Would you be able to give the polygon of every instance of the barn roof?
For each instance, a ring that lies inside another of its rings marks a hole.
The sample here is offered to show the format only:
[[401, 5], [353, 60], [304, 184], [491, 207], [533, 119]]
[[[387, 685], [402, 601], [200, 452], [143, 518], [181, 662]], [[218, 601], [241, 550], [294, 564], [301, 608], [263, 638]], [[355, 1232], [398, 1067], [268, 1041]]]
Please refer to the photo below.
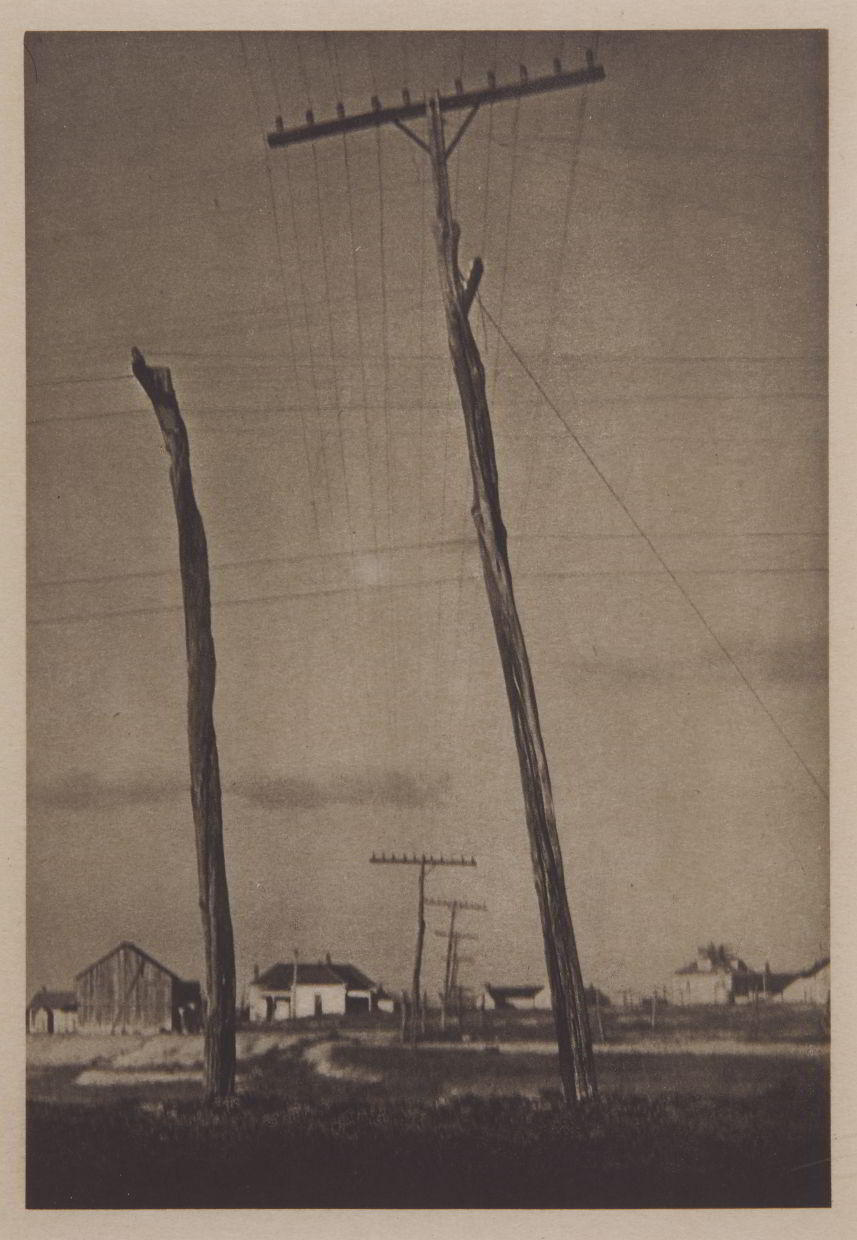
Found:
[[30, 1010], [45, 1009], [76, 1010], [78, 1006], [76, 996], [73, 992], [61, 991], [49, 991], [43, 988], [33, 998], [28, 1006]]
[[122, 941], [116, 947], [76, 974], [76, 980], [103, 963], [122, 949], [127, 949], [134, 952], [161, 971], [167, 974], [175, 981], [184, 981], [179, 976], [130, 941]]

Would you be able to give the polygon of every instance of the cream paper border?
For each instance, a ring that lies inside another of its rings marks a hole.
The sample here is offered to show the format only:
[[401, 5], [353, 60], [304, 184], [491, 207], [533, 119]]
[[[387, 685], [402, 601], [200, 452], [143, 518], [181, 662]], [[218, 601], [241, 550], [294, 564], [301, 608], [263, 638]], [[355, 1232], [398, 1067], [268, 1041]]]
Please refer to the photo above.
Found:
[[[0, 329], [3, 337], [0, 421], [0, 861], [0, 1115], [0, 1227], [8, 1236], [95, 1237], [225, 1237], [312, 1236], [318, 1240], [467, 1236], [469, 1240], [539, 1240], [565, 1235], [664, 1240], [674, 1237], [796, 1238], [852, 1235], [857, 1225], [857, 1074], [851, 1053], [857, 1024], [854, 889], [857, 867], [853, 808], [857, 802], [857, 566], [857, 446], [852, 413], [857, 385], [857, 10], [852, 0], [831, 3], [716, 0], [593, 2], [572, 7], [553, 0], [532, 0], [524, 6], [505, 0], [426, 0], [420, 5], [343, 0], [326, 7], [306, 2], [165, 0], [39, 0], [18, 4], [0, 0], [0, 32], [3, 156], [0, 195], [3, 228], [0, 252]], [[567, 1211], [347, 1210], [24, 1211], [23, 1204], [24, 941], [25, 671], [24, 603], [25, 499], [24, 478], [23, 35], [26, 30], [289, 29], [662, 29], [823, 28], [829, 31], [831, 95], [831, 316], [831, 572], [832, 946], [836, 976], [833, 1010], [833, 1207], [828, 1210], [571, 1210]]]

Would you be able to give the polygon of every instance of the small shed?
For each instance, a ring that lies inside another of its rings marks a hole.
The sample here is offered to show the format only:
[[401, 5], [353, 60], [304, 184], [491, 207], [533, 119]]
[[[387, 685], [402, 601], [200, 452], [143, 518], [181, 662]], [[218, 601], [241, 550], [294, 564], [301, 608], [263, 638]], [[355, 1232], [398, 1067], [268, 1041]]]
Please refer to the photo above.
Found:
[[74, 992], [62, 991], [50, 991], [43, 987], [33, 998], [27, 1008], [27, 1030], [31, 1033], [41, 1033], [55, 1034], [76, 1032], [77, 1027], [77, 1001]]
[[118, 1033], [197, 1032], [203, 1025], [203, 1001], [199, 983], [182, 979], [134, 944], [126, 941], [79, 973], [76, 978], [78, 1027], [81, 1032]]
[[537, 1010], [547, 1010], [551, 1008], [551, 994], [549, 984], [542, 982], [537, 984], [521, 985], [505, 985], [487, 984], [483, 993], [483, 1005], [486, 1010], [496, 1009]]

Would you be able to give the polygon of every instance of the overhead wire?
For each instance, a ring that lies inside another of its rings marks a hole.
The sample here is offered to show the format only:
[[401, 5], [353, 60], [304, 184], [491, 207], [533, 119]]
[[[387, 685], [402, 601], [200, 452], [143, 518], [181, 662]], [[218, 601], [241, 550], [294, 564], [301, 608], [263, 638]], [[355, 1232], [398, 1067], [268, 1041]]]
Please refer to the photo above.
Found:
[[[346, 194], [349, 236], [349, 251], [360, 364], [363, 421], [369, 478], [371, 518], [373, 545], [378, 548], [377, 516], [375, 508], [374, 477], [372, 454], [372, 445], [367, 414], [368, 388], [366, 373], [366, 352], [356, 258], [356, 236], [354, 218], [352, 174], [350, 165], [348, 136], [343, 132], [341, 136], [346, 182]], [[343, 83], [334, 34], [324, 33], [325, 46], [339, 101], [343, 100]]]
[[[27, 584], [33, 588], [44, 589], [135, 580], [152, 580], [175, 575], [172, 568], [89, 574], [56, 578], [30, 578]], [[350, 560], [351, 550], [270, 555], [215, 562], [210, 565], [211, 572], [264, 566], [296, 565], [321, 560]], [[811, 538], [825, 541], [827, 536], [824, 532], [800, 530], [796, 531], [755, 531], [743, 534], [700, 532], [690, 534], [672, 533], [667, 536], [672, 541], [722, 541], [733, 542], [751, 539]], [[544, 543], [589, 543], [638, 541], [639, 535], [634, 531], [625, 533], [559, 534], [542, 534], [535, 536], [509, 533], [509, 542], [529, 544]], [[771, 567], [744, 567], [728, 569], [681, 569], [682, 575], [752, 575], [758, 573], [804, 573], [827, 572], [827, 567], [811, 566], [775, 566]], [[462, 539], [439, 539], [405, 543], [396, 549], [407, 551], [434, 550], [460, 547]], [[623, 575], [626, 570], [609, 570], [612, 575]], [[630, 575], [636, 575], [636, 570], [627, 570]]]
[[[397, 592], [431, 587], [436, 581], [420, 577], [405, 581], [377, 583], [369, 582], [354, 583], [353, 581], [340, 585], [322, 582], [314, 583], [303, 589], [219, 599], [217, 609], [241, 605], [263, 604], [298, 598], [350, 594], [356, 590], [369, 593], [383, 591]], [[84, 622], [183, 611], [183, 602], [149, 605], [133, 608], [105, 609], [94, 611], [28, 619], [28, 627], [53, 627]], [[663, 574], [657, 570], [639, 570], [537, 571], [524, 574], [526, 578], [534, 580], [562, 580], [586, 577], [653, 577], [662, 578]], [[457, 579], [456, 574], [441, 578], [446, 583], [454, 583]]]
[[829, 799], [829, 794], [796, 747], [736, 660], [711, 625], [699, 606], [692, 598], [638, 520], [599, 466], [576, 432], [567, 421], [525, 360], [486, 306], [484, 311], [499, 337], [542, 396], [545, 402], [560, 423], [567, 431], [582, 455], [661, 566], [663, 571], [702, 625], [776, 730], [788, 748], [825, 799]]
[[[331, 310], [331, 290], [328, 269], [327, 231], [324, 225], [317, 147], [314, 140], [311, 144], [318, 225], [322, 248], [324, 291], [333, 382], [337, 408], [337, 423], [345, 491], [344, 495], [347, 524], [347, 537], [351, 551], [351, 587], [348, 592], [352, 610], [351, 635], [363, 634], [367, 626], [365, 614], [361, 612], [358, 584], [357, 533], [351, 496], [342, 417], [343, 404]], [[376, 519], [372, 495], [371, 446], [367, 417], [367, 392], [364, 373], [365, 359], [356, 266], [352, 194], [347, 140], [343, 134], [344, 157], [347, 179], [347, 195], [351, 261], [354, 285], [354, 309], [357, 320], [363, 382], [363, 398], [360, 409], [366, 442], [369, 477], [372, 539], [374, 549], [378, 546]], [[353, 661], [364, 679], [360, 697], [364, 703], [370, 701], [375, 686], [366, 655], [366, 646], [358, 636], [354, 643], [360, 655]], [[338, 61], [334, 59], [335, 51], [326, 32], [322, 35], [328, 76], [340, 102], [342, 97], [342, 85], [338, 70]], [[295, 38], [301, 75], [306, 90], [308, 107], [313, 109], [307, 69], [301, 50], [301, 36], [296, 31]]]
[[[287, 337], [293, 371], [297, 379], [297, 359], [290, 302], [288, 296], [283, 245], [269, 153], [267, 143], [263, 143], [265, 174], [275, 238], [282, 298], [288, 328]], [[307, 488], [309, 496], [316, 540], [321, 544], [321, 528], [315, 492], [315, 486], [306, 423], [301, 411], [302, 438], [307, 478]], [[260, 125], [264, 137], [264, 121], [253, 81], [244, 35], [239, 32], [239, 42], [247, 77]], [[282, 114], [282, 106], [270, 59], [268, 54], [268, 67], [275, 86], [278, 108]]]
[[[350, 489], [349, 473], [343, 425], [342, 403], [332, 319], [328, 262], [328, 246], [321, 195], [321, 189], [316, 142], [310, 142], [315, 193], [316, 221], [321, 253], [321, 268], [323, 280], [323, 302], [326, 319], [336, 416], [335, 421], [343, 481], [343, 496], [347, 538], [354, 549], [356, 533], [354, 525]], [[312, 110], [312, 98], [301, 48], [301, 34], [295, 31], [294, 39], [300, 72], [305, 88], [308, 108]]]
[[[378, 209], [379, 286], [381, 303], [381, 334], [382, 384], [381, 399], [384, 434], [386, 515], [387, 521], [387, 542], [392, 553], [394, 544], [392, 495], [394, 475], [393, 470], [394, 449], [389, 404], [390, 364], [388, 330], [389, 321], [387, 289], [386, 235], [385, 203], [381, 128], [377, 126], [375, 133]], [[401, 627], [401, 615], [394, 617], [394, 596], [391, 591], [386, 610], [386, 620], [388, 633], [387, 688], [391, 751], [395, 749], [399, 733], [399, 661], [397, 647], [397, 627]], [[380, 96], [371, 43], [367, 34], [364, 38], [368, 66], [374, 97]]]
[[[569, 173], [566, 185], [558, 260], [555, 264], [555, 276], [547, 306], [545, 341], [542, 356], [546, 358], [552, 354], [552, 346], [558, 313], [558, 304], [567, 265], [567, 259], [579, 162], [588, 105], [588, 90], [585, 84], [578, 94], [577, 116], [571, 130]], [[535, 438], [538, 410], [534, 406], [531, 410], [529, 429], [532, 442], [525, 455], [524, 480], [519, 519], [523, 528], [526, 522], [538, 446]], [[596, 61], [600, 35], [596, 34], [593, 50]], [[566, 47], [564, 37], [559, 55], [561, 60]]]
[[[343, 495], [346, 523], [346, 534], [353, 548], [356, 542], [356, 532], [354, 524], [343, 422], [343, 405], [339, 378], [331, 308], [331, 290], [330, 286], [327, 231], [324, 220], [317, 147], [315, 142], [310, 142], [311, 150], [318, 236], [320, 240], [322, 281], [324, 294], [323, 301], [325, 311], [336, 412], [336, 422], [340, 461], [343, 475]], [[308, 107], [312, 109], [312, 101], [301, 49], [300, 33], [295, 32], [295, 43], [302, 76], [306, 86]]]
[[323, 465], [324, 480], [328, 501], [328, 507], [332, 515], [332, 487], [327, 462], [325, 424], [322, 415], [322, 405], [318, 383], [318, 360], [313, 341], [314, 335], [310, 320], [310, 303], [302, 255], [304, 251], [299, 233], [292, 181], [288, 163], [288, 150], [285, 150], [282, 164], [287, 191], [290, 222], [295, 244], [294, 249], [299, 278], [300, 302], [302, 307], [307, 346], [311, 387], [317, 414], [316, 422], [319, 439], [319, 458]]

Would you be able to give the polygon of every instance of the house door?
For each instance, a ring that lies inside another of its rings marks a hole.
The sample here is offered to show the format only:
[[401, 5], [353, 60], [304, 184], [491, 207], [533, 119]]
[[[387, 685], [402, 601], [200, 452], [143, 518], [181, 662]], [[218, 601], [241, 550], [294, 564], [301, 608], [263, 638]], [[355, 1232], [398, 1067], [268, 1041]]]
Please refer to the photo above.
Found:
[[264, 998], [266, 998], [266, 1020], [269, 1022], [274, 1019], [275, 1003], [274, 998], [269, 995]]
[[317, 1018], [323, 1014], [322, 1003], [322, 997], [319, 993], [314, 996], [314, 1014]]
[[46, 1030], [48, 1034], [54, 1034], [54, 1014], [52, 1009], [48, 1008], [46, 1011]]

